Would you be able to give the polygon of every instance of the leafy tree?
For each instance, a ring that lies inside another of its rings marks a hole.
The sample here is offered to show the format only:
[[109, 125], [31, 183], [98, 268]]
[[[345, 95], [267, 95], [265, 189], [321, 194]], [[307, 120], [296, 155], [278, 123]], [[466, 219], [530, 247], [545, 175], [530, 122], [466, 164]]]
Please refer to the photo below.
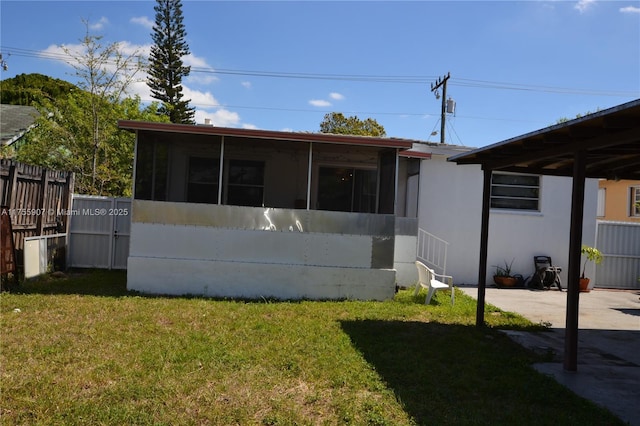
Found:
[[34, 73], [32, 74], [21, 74], [14, 77], [6, 79], [1, 82], [0, 99], [2, 104], [31, 106], [33, 102], [40, 102], [45, 98], [54, 99], [69, 92], [74, 88], [77, 88], [73, 84], [63, 80], [57, 79], [41, 74]]
[[368, 118], [364, 120], [361, 120], [356, 116], [345, 117], [342, 113], [333, 112], [325, 115], [323, 120], [320, 124], [320, 132], [325, 133], [342, 134], [379, 137], [385, 137], [386, 133], [384, 127], [378, 123], [375, 119]]
[[155, 22], [153, 27], [152, 38], [154, 44], [151, 48], [149, 74], [147, 83], [151, 91], [152, 96], [162, 102], [160, 113], [166, 115], [172, 123], [194, 123], [194, 109], [188, 106], [190, 100], [183, 100], [182, 78], [189, 75], [191, 67], [183, 64], [182, 58], [190, 53], [189, 48], [185, 40], [186, 36], [186, 31], [183, 23], [182, 6], [181, 0], [156, 0], [155, 11]]
[[[600, 108], [599, 108], [595, 111], [587, 111], [586, 113], [582, 114], [580, 113], [576, 114], [575, 119], [578, 119], [583, 117], [584, 116], [592, 114], [600, 111]], [[565, 117], [560, 117], [562, 118], [557, 119], [555, 124], [560, 124], [565, 123], [574, 119], [572, 119]]]
[[119, 42], [106, 45], [101, 44], [102, 36], [90, 34], [88, 21], [83, 20], [86, 27], [86, 34], [81, 40], [82, 51], [74, 51], [62, 45], [62, 47], [68, 57], [68, 62], [75, 70], [75, 74], [79, 81], [78, 86], [89, 94], [88, 98], [82, 97], [75, 100], [89, 101], [79, 113], [85, 112], [85, 123], [91, 128], [91, 133], [84, 136], [90, 140], [92, 145], [92, 186], [94, 191], [100, 187], [98, 175], [100, 151], [109, 148], [102, 146], [107, 139], [103, 134], [104, 128], [110, 126], [104, 121], [113, 118], [108, 116], [110, 112], [109, 105], [117, 104], [135, 78], [136, 74], [144, 68], [140, 50], [125, 55]]
[[[89, 34], [88, 23], [84, 21], [88, 31], [81, 40], [81, 49], [75, 50], [62, 46], [68, 56], [68, 62], [74, 69], [79, 84], [66, 88], [60, 93], [50, 96], [55, 90], [48, 88], [49, 92], [34, 97], [32, 105], [40, 110], [41, 115], [36, 121], [36, 126], [26, 134], [17, 149], [15, 156], [20, 161], [54, 169], [69, 170], [76, 174], [75, 191], [83, 194], [121, 196], [131, 195], [133, 160], [134, 135], [117, 128], [118, 119], [161, 121], [165, 118], [158, 113], [158, 102], [143, 109], [139, 98], [125, 98], [126, 92], [136, 75], [143, 67], [140, 52], [125, 55], [119, 43], [103, 45], [100, 36]], [[26, 86], [16, 88], [17, 93], [34, 93], [31, 85], [40, 81], [40, 77], [24, 78]]]
[[36, 107], [45, 112], [36, 121], [36, 126], [24, 136], [24, 142], [17, 148], [16, 159], [22, 162], [59, 170], [67, 170], [75, 172], [75, 192], [92, 195], [131, 196], [131, 190], [135, 134], [117, 129], [117, 119], [154, 121], [165, 120], [158, 113], [158, 103], [143, 108], [139, 97], [121, 99], [110, 102], [105, 101], [99, 106], [101, 113], [99, 132], [101, 142], [96, 153], [92, 142], [94, 133], [93, 121], [88, 118], [87, 112], [95, 101], [90, 93], [78, 89], [54, 100], [46, 99]]

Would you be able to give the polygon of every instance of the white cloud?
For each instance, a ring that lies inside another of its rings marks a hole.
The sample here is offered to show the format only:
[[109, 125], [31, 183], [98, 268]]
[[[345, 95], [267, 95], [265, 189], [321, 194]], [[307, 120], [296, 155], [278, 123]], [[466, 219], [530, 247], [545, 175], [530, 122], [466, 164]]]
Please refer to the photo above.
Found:
[[635, 13], [640, 14], [640, 7], [630, 6], [626, 6], [628, 7], [623, 7], [618, 10], [623, 13]]
[[256, 130], [259, 128], [256, 125], [248, 123], [246, 123], [242, 125], [243, 130], [244, 129]]
[[151, 48], [151, 44], [141, 45], [133, 44], [127, 41], [118, 42], [118, 49], [124, 56], [133, 55], [138, 55], [144, 58], [148, 58]]
[[205, 58], [196, 56], [191, 53], [182, 58], [185, 66], [192, 66], [191, 72], [187, 79], [190, 82], [203, 85], [207, 85], [219, 80], [219, 78], [213, 74], [214, 70], [207, 62]]
[[99, 18], [101, 19], [95, 23], [89, 25], [89, 29], [94, 30], [102, 30], [109, 22], [107, 18], [103, 16], [103, 17]]
[[191, 100], [190, 104], [198, 106], [207, 107], [215, 107], [220, 104], [210, 92], [204, 92], [193, 90], [188, 87], [183, 85], [183, 91], [184, 99], [189, 99]]
[[201, 57], [198, 57], [191, 53], [182, 58], [185, 66], [189, 66], [201, 68], [208, 68], [212, 70], [214, 70], [207, 64], [206, 59], [205, 59]]
[[150, 20], [147, 16], [141, 16], [139, 17], [134, 17], [130, 19], [130, 23], [136, 24], [148, 29], [152, 29], [154, 24], [154, 22]]
[[341, 94], [336, 92], [333, 92], [329, 94], [329, 96], [330, 98], [336, 100], [343, 100], [345, 99], [344, 95]]
[[332, 105], [329, 101], [325, 100], [317, 99], [313, 99], [309, 101], [309, 103], [310, 105], [318, 107], [328, 107]]
[[596, 0], [579, 0], [575, 6], [573, 7], [576, 9], [581, 13], [584, 13], [593, 6], [596, 2]]
[[249, 89], [251, 89], [252, 85], [252, 83], [248, 81], [244, 81], [240, 83], [242, 84], [241, 85], [246, 88]]
[[[190, 99], [190, 105], [196, 108], [194, 118], [198, 124], [202, 124], [206, 118], [210, 119], [213, 125], [224, 127], [236, 127], [241, 126], [248, 129], [257, 128], [254, 124], [247, 123], [241, 124], [241, 119], [239, 114], [221, 107], [218, 101], [210, 91], [203, 91], [194, 89], [192, 84], [206, 84], [219, 79], [214, 75], [206, 72], [194, 74], [193, 68], [190, 75], [185, 80], [183, 86], [184, 99]], [[52, 45], [41, 51], [40, 55], [45, 58], [55, 60], [70, 66], [79, 65], [75, 58], [84, 58], [86, 54], [86, 46], [79, 44]], [[132, 96], [137, 94], [144, 103], [155, 101], [146, 82], [148, 75], [144, 73], [140, 73], [135, 76], [136, 80], [130, 84], [127, 93]], [[151, 45], [137, 45], [127, 41], [121, 41], [118, 48], [121, 53], [126, 56], [138, 54], [146, 58], [149, 54]], [[185, 64], [208, 70], [214, 70], [207, 63], [204, 58], [190, 54], [183, 59]], [[243, 87], [251, 88], [251, 82], [242, 82]], [[107, 20], [101, 20], [104, 24]], [[114, 65], [110, 64], [109, 69]], [[318, 101], [328, 103], [327, 101]]]
[[195, 119], [196, 123], [201, 124], [205, 123], [205, 119], [210, 119], [212, 125], [220, 127], [237, 127], [240, 122], [240, 117], [238, 113], [234, 112], [224, 109], [219, 109], [214, 111], [196, 108], [194, 119]]
[[157, 101], [152, 96], [149, 88], [146, 82], [146, 74], [140, 78], [129, 86], [128, 95], [138, 95], [143, 102], [148, 102]]
[[192, 70], [189, 76], [184, 80], [187, 82], [196, 84], [201, 85], [208, 85], [219, 80], [216, 76], [210, 74], [202, 73], [195, 72]]

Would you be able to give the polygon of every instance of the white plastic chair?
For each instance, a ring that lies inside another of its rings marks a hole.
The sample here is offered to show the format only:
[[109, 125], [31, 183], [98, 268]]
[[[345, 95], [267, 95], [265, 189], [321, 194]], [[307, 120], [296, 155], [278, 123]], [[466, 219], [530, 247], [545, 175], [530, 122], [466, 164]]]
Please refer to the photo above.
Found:
[[[435, 272], [420, 261], [415, 261], [418, 271], [419, 278], [415, 290], [414, 295], [418, 294], [421, 287], [428, 289], [427, 295], [425, 301], [425, 305], [429, 304], [434, 292], [438, 290], [450, 289], [451, 293], [451, 303], [453, 306], [455, 293], [453, 283], [453, 277], [448, 275], [436, 274]], [[442, 281], [436, 279], [441, 277]]]

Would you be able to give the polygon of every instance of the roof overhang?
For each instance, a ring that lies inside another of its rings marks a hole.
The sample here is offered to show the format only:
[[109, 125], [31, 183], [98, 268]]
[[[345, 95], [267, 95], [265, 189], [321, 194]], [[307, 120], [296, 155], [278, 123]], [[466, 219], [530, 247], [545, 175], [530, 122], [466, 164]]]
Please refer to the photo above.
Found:
[[119, 120], [118, 124], [119, 128], [132, 131], [140, 131], [172, 133], [225, 136], [242, 138], [275, 140], [297, 142], [308, 142], [330, 144], [365, 146], [384, 148], [410, 149], [415, 141], [403, 139], [385, 138], [319, 133], [291, 132], [264, 130], [219, 127], [207, 125], [180, 124], [139, 121]]
[[432, 157], [432, 153], [412, 150], [404, 150], [398, 154], [402, 157], [410, 158], [423, 159], [431, 159]]
[[545, 175], [573, 176], [575, 152], [586, 150], [586, 177], [591, 178], [640, 180], [640, 98], [627, 103], [513, 138], [465, 153], [452, 156], [447, 160], [461, 164], [479, 164], [485, 169]]

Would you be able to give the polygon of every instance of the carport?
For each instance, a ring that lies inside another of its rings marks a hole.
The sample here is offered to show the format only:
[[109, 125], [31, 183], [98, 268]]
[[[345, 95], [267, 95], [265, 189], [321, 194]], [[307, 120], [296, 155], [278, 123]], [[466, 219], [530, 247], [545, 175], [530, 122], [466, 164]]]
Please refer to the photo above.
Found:
[[585, 179], [590, 178], [616, 180], [623, 179], [640, 180], [640, 98], [618, 106], [500, 142], [466, 153], [453, 156], [447, 160], [459, 164], [480, 164], [483, 171], [483, 183], [481, 241], [478, 280], [478, 301], [476, 319], [476, 326], [484, 326], [484, 319], [491, 181], [492, 171], [504, 171], [530, 174], [572, 177], [572, 190], [568, 271], [568, 286], [563, 367], [568, 371], [577, 371], [579, 288]]

